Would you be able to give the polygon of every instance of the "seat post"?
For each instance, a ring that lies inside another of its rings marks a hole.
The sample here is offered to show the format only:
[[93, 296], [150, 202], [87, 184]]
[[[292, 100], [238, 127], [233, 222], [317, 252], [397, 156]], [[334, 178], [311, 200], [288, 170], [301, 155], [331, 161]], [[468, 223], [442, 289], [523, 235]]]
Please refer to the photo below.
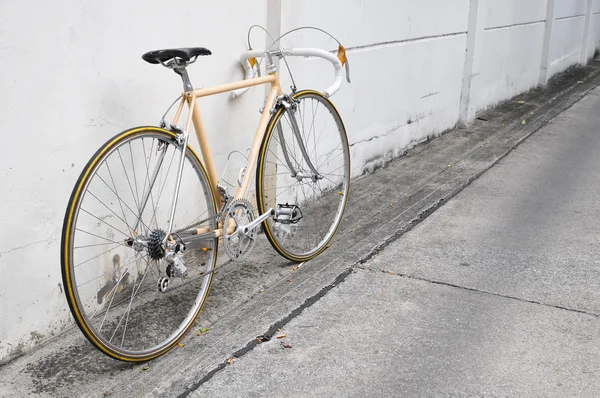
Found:
[[173, 67], [174, 72], [181, 76], [183, 83], [184, 91], [188, 92], [194, 90], [188, 75], [185, 64], [182, 65]]

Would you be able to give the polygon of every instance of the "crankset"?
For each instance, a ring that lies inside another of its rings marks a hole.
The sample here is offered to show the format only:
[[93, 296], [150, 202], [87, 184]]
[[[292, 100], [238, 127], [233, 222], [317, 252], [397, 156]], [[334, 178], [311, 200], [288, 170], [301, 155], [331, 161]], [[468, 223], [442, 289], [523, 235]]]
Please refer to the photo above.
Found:
[[241, 260], [251, 252], [255, 244], [256, 238], [256, 228], [266, 219], [274, 215], [273, 209], [270, 209], [258, 218], [254, 218], [254, 209], [251, 203], [245, 199], [241, 198], [232, 201], [229, 206], [223, 219], [223, 243], [225, 251], [232, 260], [237, 261]]

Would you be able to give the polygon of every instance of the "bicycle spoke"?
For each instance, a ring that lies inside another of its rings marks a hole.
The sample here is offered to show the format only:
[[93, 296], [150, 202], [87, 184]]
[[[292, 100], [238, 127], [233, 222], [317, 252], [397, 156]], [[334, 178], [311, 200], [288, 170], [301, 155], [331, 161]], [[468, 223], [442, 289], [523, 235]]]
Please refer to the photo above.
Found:
[[95, 234], [91, 233], [87, 231], [82, 230], [78, 228], [74, 229], [77, 231], [91, 235], [107, 241], [113, 243], [120, 244], [124, 246], [125, 246], [123, 243], [115, 241], [112, 240]]
[[126, 220], [126, 218], [124, 210], [122, 205], [122, 201], [120, 197], [117, 192], [116, 186], [108, 162], [105, 163], [105, 164], [109, 172], [109, 175], [113, 184], [114, 190], [115, 195], [117, 196], [117, 200], [119, 204], [126, 226], [130, 229], [130, 234], [131, 232], [133, 236], [133, 230], [129, 225]]
[[[145, 272], [136, 291], [134, 292], [132, 288], [132, 295], [128, 306], [127, 313], [127, 317], [125, 321], [125, 324], [121, 342], [121, 349], [123, 346], [123, 344], [127, 328], [130, 313], [134, 296], [136, 295], [142, 285], [145, 278], [148, 272], [148, 267], [147, 267]], [[135, 287], [135, 282], [134, 285]]]
[[[136, 175], [134, 158], [131, 146], [131, 142], [128, 142], [128, 145], [130, 153], [134, 180], [134, 185], [136, 190], [136, 194], [137, 200], [140, 208], [141, 206], [140, 199], [139, 195], [137, 179]], [[138, 210], [139, 212], [139, 207]]]
[[[68, 301], [83, 333], [108, 355], [123, 359], [153, 358], [173, 345], [173, 339], [187, 329], [207, 297], [211, 275], [203, 274], [207, 270], [215, 267], [217, 245], [211, 242], [209, 250], [203, 251], [191, 244], [186, 253], [176, 253], [177, 257], [187, 266], [187, 278], [171, 276], [167, 279], [168, 268], [173, 266], [165, 259], [151, 260], [148, 251], [150, 232], [156, 229], [167, 230], [166, 214], [170, 214], [172, 204], [167, 194], [177, 179], [176, 160], [183, 159], [181, 191], [176, 200], [178, 208], [173, 218], [177, 220], [175, 226], [202, 225], [214, 231], [216, 222], [213, 193], [208, 189], [208, 178], [199, 160], [177, 145], [176, 138], [171, 133], [150, 127], [126, 131], [106, 143], [82, 173], [76, 192], [68, 206], [69, 211], [64, 227], [70, 236], [64, 242], [63, 273], [70, 272]], [[170, 282], [167, 287], [158, 283]]]
[[[90, 194], [94, 197], [118, 218], [127, 226], [129, 227], [128, 223], [124, 220], [121, 218], [97, 197], [90, 191], [86, 192]], [[116, 194], [108, 184], [101, 176], [96, 174], [96, 175], [107, 187], [110, 191]], [[137, 215], [126, 203], [122, 203], [133, 215], [137, 217]], [[142, 223], [144, 222], [140, 219], [138, 220]], [[117, 194], [118, 201], [119, 200], [120, 202], [120, 199]]]
[[[142, 147], [144, 152], [144, 159], [146, 166], [146, 177], [148, 184], [149, 194], [152, 205], [153, 213], [154, 214], [153, 218], [155, 221], [155, 225], [157, 229], [158, 227], [158, 223], [156, 217], [156, 204], [154, 203], [154, 199], [152, 194], [153, 186], [153, 182], [150, 182], [149, 175], [149, 171], [150, 159], [146, 162], [147, 157], [145, 149], [145, 148], [144, 144]], [[154, 141], [153, 139], [152, 144], [150, 149], [150, 153], [151, 155], [154, 148]], [[149, 224], [151, 225], [152, 223], [152, 218]], [[156, 166], [159, 167], [161, 166]], [[141, 213], [140, 216], [141, 218]]]
[[124, 164], [122, 155], [120, 151], [120, 148], [118, 148], [117, 151], [118, 152], [120, 161], [130, 189], [132, 196], [134, 200], [134, 204], [136, 205], [136, 208], [139, 212], [139, 203], [136, 199], [129, 177], [127, 170]]
[[[112, 277], [124, 267], [131, 264], [135, 261], [135, 259], [133, 260], [128, 262], [122, 265], [121, 268], [118, 268], [113, 271], [111, 275]], [[102, 289], [100, 289], [94, 292], [94, 293], [83, 300], [82, 301], [83, 303], [87, 302], [92, 298], [98, 294]], [[105, 296], [111, 294], [118, 286], [119, 285], [115, 285]], [[126, 268], [124, 273], [123, 273], [121, 277], [123, 277], [128, 273], [129, 269], [130, 268]], [[100, 308], [100, 307], [96, 309], [96, 310], [89, 319], [92, 319]], [[84, 285], [85, 283], [83, 284], [78, 284], [77, 286], [78, 288]], [[87, 283], [91, 281], [87, 281], [86, 283]], [[104, 273], [107, 274], [109, 273]]]
[[88, 262], [97, 258], [113, 250], [122, 244], [119, 244], [117, 243], [111, 248], [93, 257], [78, 264], [74, 266], [76, 268], [84, 264], [88, 263]]
[[103, 220], [95, 216], [86, 210], [82, 207], [81, 206], [80, 210], [91, 216], [101, 222], [127, 237], [129, 237], [129, 234], [125, 233], [122, 231]]
[[[285, 125], [286, 135], [285, 140], [278, 135], [277, 131], [271, 131], [266, 150], [261, 161], [263, 165], [275, 165], [268, 168], [261, 168], [263, 180], [269, 178], [268, 187], [262, 191], [263, 200], [260, 211], [286, 203], [300, 207], [303, 218], [294, 226], [286, 227], [282, 224], [270, 221], [267, 226], [275, 232], [269, 237], [278, 242], [275, 248], [290, 259], [310, 257], [327, 243], [337, 228], [345, 202], [343, 195], [338, 195], [337, 186], [345, 192], [349, 177], [346, 167], [349, 157], [347, 141], [343, 127], [338, 115], [328, 102], [317, 94], [309, 93], [301, 93], [296, 97], [299, 102], [296, 115], [290, 111], [282, 112], [276, 122]], [[290, 163], [297, 164], [297, 172], [308, 176], [312, 175], [312, 168], [308, 164], [318, 165], [315, 169], [322, 178], [314, 183], [312, 179], [302, 178], [298, 181], [287, 168], [279, 153], [278, 147], [288, 151]], [[296, 117], [300, 134], [294, 134], [292, 117]], [[288, 135], [293, 140], [289, 143]]]

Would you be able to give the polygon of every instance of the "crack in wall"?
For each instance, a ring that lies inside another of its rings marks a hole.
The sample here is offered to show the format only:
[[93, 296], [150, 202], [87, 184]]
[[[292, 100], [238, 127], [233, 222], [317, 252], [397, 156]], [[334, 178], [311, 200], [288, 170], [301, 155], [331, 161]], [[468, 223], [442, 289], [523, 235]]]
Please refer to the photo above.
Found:
[[1, 252], [0, 251], [0, 256], [19, 250], [27, 248], [27, 247], [41, 243], [48, 242], [48, 243], [54, 240], [54, 238], [47, 238], [49, 239], [44, 239], [30, 243], [27, 244], [22, 246], [15, 247], [7, 251]]
[[371, 137], [367, 139], [365, 139], [349, 144], [349, 147], [352, 147], [358, 144], [373, 141], [373, 140], [387, 136], [390, 133], [392, 133], [403, 127], [404, 127], [408, 124], [402, 124], [390, 130], [389, 130], [382, 134]]

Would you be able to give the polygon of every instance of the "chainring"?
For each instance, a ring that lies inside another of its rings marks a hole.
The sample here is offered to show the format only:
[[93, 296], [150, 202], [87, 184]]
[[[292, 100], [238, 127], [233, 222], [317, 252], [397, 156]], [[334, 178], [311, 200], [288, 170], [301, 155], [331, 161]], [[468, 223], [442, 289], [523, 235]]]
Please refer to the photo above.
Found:
[[[256, 239], [256, 231], [252, 230], [245, 234], [238, 231], [238, 227], [249, 224], [254, 218], [254, 209], [251, 203], [245, 199], [241, 198], [232, 201], [229, 206], [225, 214], [223, 221], [223, 243], [225, 251], [230, 258], [235, 261], [239, 261], [251, 252], [254, 246]], [[227, 232], [230, 225], [234, 228], [230, 233]]]

